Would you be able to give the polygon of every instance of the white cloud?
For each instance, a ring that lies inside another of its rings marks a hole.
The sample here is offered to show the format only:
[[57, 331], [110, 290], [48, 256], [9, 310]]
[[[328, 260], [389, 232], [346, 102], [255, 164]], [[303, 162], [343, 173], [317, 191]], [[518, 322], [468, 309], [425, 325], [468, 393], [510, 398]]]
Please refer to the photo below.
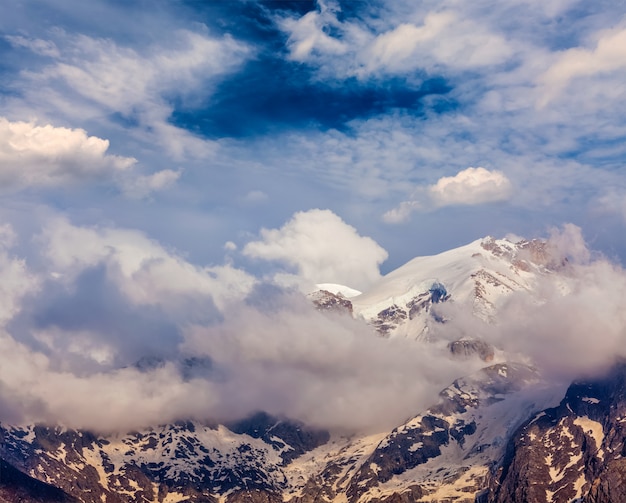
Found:
[[386, 212], [383, 216], [383, 220], [388, 223], [399, 223], [407, 220], [414, 211], [454, 205], [477, 205], [505, 200], [511, 195], [512, 185], [508, 178], [501, 171], [495, 170], [490, 171], [482, 167], [469, 167], [453, 176], [440, 178], [436, 183], [427, 187], [419, 187], [415, 192], [416, 199], [402, 202], [396, 207]]
[[93, 136], [88, 136], [85, 130], [46, 125], [40, 126], [30, 122], [12, 122], [0, 116], [0, 180], [3, 186], [19, 188], [38, 186], [57, 186], [79, 181], [98, 178], [110, 178], [130, 168], [136, 163], [135, 159], [108, 154], [109, 141]]
[[56, 58], [60, 56], [60, 51], [54, 42], [40, 39], [33, 39], [18, 35], [14, 36], [5, 36], [6, 40], [14, 46], [26, 48], [39, 55]]
[[142, 54], [133, 49], [122, 47], [109, 40], [91, 38], [83, 35], [68, 38], [68, 42], [73, 51], [70, 58], [61, 57], [57, 63], [45, 69], [41, 78], [60, 78], [80, 94], [106, 108], [126, 114], [132, 113], [136, 107], [142, 108], [146, 105], [164, 104], [161, 94], [168, 91], [176, 91], [180, 93], [197, 87], [211, 78], [231, 71], [242, 62], [249, 49], [230, 37], [212, 38], [200, 33], [182, 30], [174, 34], [174, 40], [170, 40], [167, 47], [152, 47]]
[[[141, 49], [122, 46], [111, 39], [94, 38], [84, 35], [69, 35], [59, 31], [54, 32], [57, 41], [39, 41], [37, 46], [44, 44], [60, 48], [58, 53], [48, 52], [53, 61], [42, 69], [22, 72], [19, 84], [23, 98], [13, 115], [28, 113], [28, 105], [36, 110], [39, 116], [45, 110], [53, 117], [62, 114], [69, 122], [83, 122], [91, 119], [102, 123], [102, 118], [116, 114], [134, 125], [128, 129], [136, 138], [148, 143], [161, 144], [174, 159], [182, 160], [188, 157], [205, 157], [214, 151], [214, 145], [168, 122], [173, 109], [171, 101], [173, 96], [184, 103], [201, 90], [202, 96], [206, 96], [218, 80], [241, 65], [250, 54], [250, 48], [229, 36], [212, 37], [202, 31], [177, 30], [166, 34], [161, 44], [154, 44]], [[35, 51], [35, 44], [17, 39], [12, 43], [18, 43]]]
[[0, 327], [4, 325], [16, 315], [21, 308], [21, 301], [26, 295], [35, 293], [39, 289], [40, 283], [40, 279], [28, 267], [24, 259], [11, 255], [9, 251], [16, 241], [16, 235], [12, 227], [7, 224], [5, 224], [0, 227]]
[[[212, 327], [193, 326], [186, 330], [184, 348], [193, 354], [210, 355], [219, 368], [230, 369], [229, 379], [219, 385], [220, 409], [218, 413], [241, 417], [257, 409], [298, 419], [315, 426], [352, 432], [365, 429], [371, 431], [392, 427], [436, 400], [438, 391], [449, 384], [459, 372], [467, 372], [467, 364], [451, 360], [446, 350], [435, 344], [424, 345], [408, 339], [383, 339], [361, 322], [350, 317], [316, 312], [305, 298], [284, 295], [273, 304], [273, 309], [253, 308], [242, 306], [226, 314], [224, 324]], [[476, 368], [480, 363], [470, 361], [469, 368]]]
[[323, 73], [335, 74], [341, 77], [355, 76], [364, 77], [380, 72], [401, 73], [443, 66], [452, 69], [460, 70], [499, 64], [504, 62], [514, 54], [513, 48], [503, 36], [490, 30], [489, 26], [467, 16], [460, 10], [446, 9], [421, 13], [418, 9], [409, 19], [395, 24], [389, 29], [375, 33], [369, 26], [354, 20], [340, 22], [337, 17], [338, 6], [332, 9], [322, 5], [319, 12], [310, 12], [298, 19], [286, 19], [279, 22], [280, 27], [289, 34], [288, 46], [291, 59], [318, 65]]
[[452, 11], [430, 12], [425, 15], [422, 26], [404, 22], [388, 32], [378, 35], [369, 46], [361, 53], [360, 58], [364, 63], [364, 67], [368, 73], [381, 69], [393, 72], [422, 68], [427, 68], [440, 64], [459, 69], [477, 67], [502, 63], [512, 54], [512, 50], [506, 40], [499, 35], [490, 32], [485, 26], [481, 26], [470, 19], [464, 19], [459, 13]]
[[369, 237], [360, 236], [355, 229], [329, 210], [316, 209], [297, 213], [281, 229], [261, 229], [261, 240], [248, 243], [243, 250], [243, 254], [249, 257], [283, 262], [296, 268], [299, 275], [314, 283], [340, 283], [362, 290], [380, 277], [379, 266], [388, 256], [387, 252]]
[[592, 49], [577, 47], [566, 50], [556, 55], [554, 62], [537, 80], [541, 94], [539, 101], [539, 107], [544, 106], [553, 99], [559, 96], [573, 80], [586, 77], [607, 75], [618, 70], [626, 70], [626, 29], [619, 28], [601, 31], [598, 35], [596, 46]]
[[158, 243], [136, 230], [108, 228], [94, 228], [74, 226], [64, 219], [52, 220], [38, 239], [44, 244], [45, 253], [50, 265], [61, 281], [72, 283], [80, 273], [89, 268], [104, 266], [108, 277], [131, 302], [137, 305], [158, 305], [166, 311], [180, 309], [181, 305], [177, 299], [188, 297], [206, 298], [212, 300], [219, 309], [231, 302], [241, 300], [250, 290], [256, 281], [243, 271], [228, 266], [198, 267], [188, 262], [178, 254], [168, 251]]
[[323, 29], [325, 25], [340, 26], [332, 10], [320, 3], [321, 8], [320, 12], [309, 12], [297, 20], [288, 18], [281, 21], [282, 28], [290, 34], [287, 44], [290, 50], [290, 58], [297, 61], [306, 61], [314, 50], [326, 54], [344, 54], [347, 50], [347, 45], [325, 33]]
[[164, 190], [174, 185], [178, 180], [182, 174], [181, 170], [176, 170], [165, 169], [149, 175], [141, 175], [128, 178], [123, 178], [119, 180], [123, 191], [127, 196], [134, 198], [142, 198], [152, 193]]
[[417, 201], [405, 201], [400, 203], [397, 207], [387, 211], [383, 215], [383, 220], [387, 223], [394, 224], [403, 222], [408, 220], [413, 212], [418, 210], [423, 206]]
[[470, 167], [450, 177], [442, 177], [433, 185], [428, 188], [429, 195], [437, 206], [460, 205], [474, 205], [504, 200], [510, 196], [512, 187], [511, 183], [503, 173], [496, 170], [490, 171], [482, 167], [475, 168]]

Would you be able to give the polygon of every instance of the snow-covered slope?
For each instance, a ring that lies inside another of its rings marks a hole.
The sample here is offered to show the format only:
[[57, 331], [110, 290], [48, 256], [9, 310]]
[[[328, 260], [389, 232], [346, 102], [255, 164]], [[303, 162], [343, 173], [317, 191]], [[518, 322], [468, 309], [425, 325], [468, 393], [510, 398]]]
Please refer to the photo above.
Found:
[[416, 258], [385, 276], [366, 292], [351, 299], [354, 315], [361, 317], [374, 326], [384, 335], [419, 338], [427, 335], [431, 327], [440, 320], [432, 307], [441, 302], [453, 302], [463, 306], [485, 321], [491, 320], [496, 314], [500, 303], [512, 292], [527, 292], [532, 295], [536, 287], [538, 277], [550, 274], [555, 266], [548, 252], [546, 243], [538, 240], [512, 242], [505, 239], [494, 239], [489, 237], [437, 255]]

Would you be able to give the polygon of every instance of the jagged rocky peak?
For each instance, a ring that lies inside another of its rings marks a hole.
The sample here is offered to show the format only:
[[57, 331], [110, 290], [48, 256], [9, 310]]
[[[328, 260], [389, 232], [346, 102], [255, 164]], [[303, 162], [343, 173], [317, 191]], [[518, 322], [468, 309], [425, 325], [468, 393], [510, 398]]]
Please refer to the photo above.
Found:
[[352, 315], [353, 311], [353, 306], [351, 301], [343, 296], [341, 293], [333, 293], [327, 290], [318, 290], [307, 295], [311, 301], [312, 301], [317, 310], [329, 312], [340, 312]]
[[540, 267], [548, 269], [555, 269], [563, 265], [567, 261], [562, 257], [556, 257], [553, 249], [551, 249], [548, 241], [539, 239], [528, 240], [524, 239], [513, 241], [506, 239], [496, 239], [490, 236], [481, 241], [481, 247], [496, 257], [502, 258], [510, 262], [513, 267], [526, 272], [530, 272], [533, 268]]

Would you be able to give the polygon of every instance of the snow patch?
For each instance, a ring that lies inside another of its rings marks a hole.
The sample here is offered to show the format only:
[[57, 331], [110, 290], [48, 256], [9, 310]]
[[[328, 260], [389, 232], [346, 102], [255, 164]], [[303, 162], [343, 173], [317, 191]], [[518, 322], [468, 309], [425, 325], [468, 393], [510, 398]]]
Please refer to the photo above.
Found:
[[584, 397], [583, 396], [582, 401], [592, 404], [597, 404], [601, 401], [599, 399], [591, 397]]
[[362, 294], [362, 292], [352, 288], [343, 285], [330, 283], [323, 283], [315, 285], [317, 289], [326, 291], [331, 293], [335, 295], [340, 295], [347, 299], [352, 298], [358, 296]]
[[603, 427], [599, 422], [591, 420], [588, 416], [581, 416], [583, 417], [578, 417], [574, 420], [574, 424], [581, 427], [585, 433], [589, 435], [593, 438], [599, 457], [603, 457], [603, 453], [600, 450], [604, 437]]

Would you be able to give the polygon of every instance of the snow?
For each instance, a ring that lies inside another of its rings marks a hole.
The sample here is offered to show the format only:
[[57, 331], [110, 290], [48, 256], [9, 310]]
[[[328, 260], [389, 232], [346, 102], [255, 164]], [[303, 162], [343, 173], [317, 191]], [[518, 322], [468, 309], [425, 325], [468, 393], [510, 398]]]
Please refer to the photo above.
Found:
[[188, 497], [181, 493], [175, 492], [168, 492], [168, 493], [162, 501], [162, 503], [176, 503], [188, 500]]
[[591, 397], [584, 397], [583, 396], [582, 401], [592, 404], [597, 404], [601, 401], [599, 399]]
[[[448, 293], [451, 301], [467, 306], [476, 316], [486, 321], [492, 321], [499, 306], [507, 296], [513, 292], [533, 292], [537, 282], [537, 277], [546, 272], [541, 266], [526, 263], [528, 271], [515, 267], [513, 259], [518, 250], [518, 245], [504, 240], [494, 240], [489, 238], [475, 241], [467, 245], [432, 256], [415, 258], [382, 278], [366, 292], [351, 299], [354, 315], [369, 321], [375, 320], [379, 313], [395, 305], [408, 314], [408, 304], [418, 297], [422, 299], [430, 299], [434, 285], [438, 285]], [[391, 331], [390, 335], [421, 339], [428, 333], [433, 320], [424, 311], [396, 327]]]
[[348, 299], [358, 296], [362, 294], [362, 292], [352, 288], [343, 285], [331, 283], [323, 283], [315, 285], [318, 290], [324, 290], [336, 295], [341, 295]]
[[591, 436], [595, 443], [596, 448], [598, 451], [598, 456], [603, 458], [603, 453], [600, 449], [604, 438], [604, 434], [602, 424], [596, 421], [592, 420], [587, 416], [581, 416], [583, 417], [578, 417], [574, 420], [574, 424], [581, 427], [585, 433]]
[[288, 487], [284, 495], [284, 500], [288, 501], [294, 497], [299, 497], [306, 482], [312, 477], [319, 474], [330, 461], [341, 467], [342, 471], [337, 476], [333, 485], [333, 489], [340, 492], [350, 479], [369, 457], [388, 433], [384, 432], [358, 438], [352, 438], [340, 436], [334, 437], [327, 443], [297, 458], [283, 469], [288, 481]]
[[83, 449], [83, 455], [86, 463], [94, 467], [98, 473], [99, 479], [99, 484], [105, 489], [109, 490], [108, 476], [104, 469], [102, 465], [102, 458], [99, 452], [96, 452], [94, 447], [86, 449]]

